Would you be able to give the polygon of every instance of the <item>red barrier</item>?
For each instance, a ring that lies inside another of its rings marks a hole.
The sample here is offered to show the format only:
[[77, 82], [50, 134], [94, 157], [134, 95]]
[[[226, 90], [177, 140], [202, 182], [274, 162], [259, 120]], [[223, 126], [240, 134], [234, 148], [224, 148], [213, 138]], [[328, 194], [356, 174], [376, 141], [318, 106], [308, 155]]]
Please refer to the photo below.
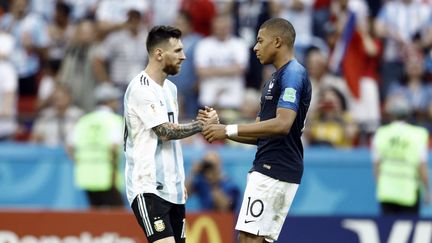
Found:
[[[19, 243], [23, 242], [30, 243], [55, 243], [59, 242], [76, 243], [88, 243], [92, 242], [105, 243], [118, 243], [147, 242], [141, 229], [138, 225], [132, 213], [128, 211], [99, 210], [97, 211], [85, 211], [69, 212], [47, 211], [18, 211], [10, 212], [0, 211], [0, 243]], [[186, 234], [188, 243], [225, 243], [234, 242], [234, 215], [227, 213], [223, 214], [213, 213], [191, 213], [187, 215], [187, 220]]]

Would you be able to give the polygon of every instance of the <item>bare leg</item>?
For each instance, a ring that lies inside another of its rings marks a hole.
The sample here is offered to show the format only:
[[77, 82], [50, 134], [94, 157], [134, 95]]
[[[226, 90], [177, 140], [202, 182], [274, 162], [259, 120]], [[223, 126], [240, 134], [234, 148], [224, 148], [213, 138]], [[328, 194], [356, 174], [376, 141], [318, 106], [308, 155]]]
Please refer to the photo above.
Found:
[[153, 243], [175, 243], [174, 237], [171, 236], [171, 237], [164, 238], [156, 241]]
[[264, 237], [251, 234], [246, 232], [241, 231], [239, 232], [238, 243], [264, 243], [266, 242], [264, 238]]

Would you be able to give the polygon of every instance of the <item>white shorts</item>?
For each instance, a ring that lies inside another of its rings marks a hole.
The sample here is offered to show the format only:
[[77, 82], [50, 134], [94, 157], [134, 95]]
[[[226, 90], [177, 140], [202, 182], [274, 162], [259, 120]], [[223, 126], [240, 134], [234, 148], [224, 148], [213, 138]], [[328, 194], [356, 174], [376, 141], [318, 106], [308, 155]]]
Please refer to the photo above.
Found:
[[241, 208], [236, 225], [236, 230], [247, 232], [256, 235], [264, 237], [267, 242], [272, 242], [277, 240], [299, 185], [278, 180], [267, 176], [257, 172], [253, 172], [248, 175], [247, 183]]

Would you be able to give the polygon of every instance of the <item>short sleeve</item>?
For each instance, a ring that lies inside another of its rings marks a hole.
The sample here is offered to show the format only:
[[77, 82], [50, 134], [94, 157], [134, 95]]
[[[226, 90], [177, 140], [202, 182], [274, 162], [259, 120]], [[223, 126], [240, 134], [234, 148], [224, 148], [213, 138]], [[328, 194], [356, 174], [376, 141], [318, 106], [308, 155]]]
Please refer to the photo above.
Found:
[[292, 70], [289, 72], [285, 69], [281, 75], [280, 80], [281, 94], [278, 103], [278, 107], [285, 108], [293, 110], [297, 112], [298, 111], [303, 87], [303, 80], [304, 76], [302, 72], [296, 71], [298, 72], [292, 72]]
[[158, 97], [157, 91], [152, 89], [148, 85], [132, 91], [130, 99], [130, 108], [139, 118], [143, 122], [145, 129], [150, 129], [164, 123], [169, 122], [166, 108], [164, 104]]

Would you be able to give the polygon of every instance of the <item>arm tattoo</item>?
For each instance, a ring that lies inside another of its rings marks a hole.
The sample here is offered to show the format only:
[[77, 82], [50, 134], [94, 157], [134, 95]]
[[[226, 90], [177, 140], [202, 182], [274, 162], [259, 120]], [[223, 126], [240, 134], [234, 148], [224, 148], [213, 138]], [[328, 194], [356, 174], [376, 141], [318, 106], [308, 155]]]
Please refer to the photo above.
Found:
[[193, 135], [202, 131], [203, 127], [202, 123], [197, 121], [185, 124], [176, 124], [168, 122], [164, 123], [153, 128], [153, 130], [157, 135], [160, 139], [165, 140], [181, 139]]

